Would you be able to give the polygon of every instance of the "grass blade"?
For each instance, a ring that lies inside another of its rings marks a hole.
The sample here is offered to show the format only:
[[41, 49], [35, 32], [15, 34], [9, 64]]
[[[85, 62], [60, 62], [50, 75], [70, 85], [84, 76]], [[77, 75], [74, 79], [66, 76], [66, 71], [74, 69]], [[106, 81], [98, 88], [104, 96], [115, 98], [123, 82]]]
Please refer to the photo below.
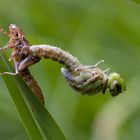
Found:
[[[37, 138], [39, 140], [43, 140], [42, 136], [41, 136], [40, 132], [37, 127], [35, 121], [34, 121], [32, 116], [27, 105], [24, 100], [21, 94], [19, 94], [20, 92], [16, 84], [15, 85], [14, 77], [8, 75], [4, 75], [3, 78], [4, 81], [6, 85], [12, 99], [12, 101], [13, 101], [20, 116], [24, 126], [31, 139], [35, 139]], [[0, 72], [7, 71], [7, 69], [2, 61], [0, 61]], [[3, 55], [0, 52], [0, 55], [3, 61], [5, 59]]]
[[[39, 131], [40, 129], [44, 134], [44, 135], [47, 139], [48, 140], [66, 140], [65, 136], [63, 134], [58, 126], [44, 106], [40, 104], [40, 103], [37, 99], [33, 94], [32, 92], [20, 77], [16, 76], [16, 77], [9, 76], [5, 75], [7, 76], [3, 76], [6, 84], [9, 89], [10, 94], [15, 105], [21, 117], [25, 127], [28, 133], [30, 134], [31, 138], [36, 137], [36, 139], [40, 140], [43, 136], [41, 135]], [[31, 113], [28, 108], [32, 108], [33, 112], [32, 113], [37, 122], [37, 126], [35, 124], [33, 119], [34, 118], [30, 118], [32, 123], [34, 124], [34, 132], [37, 131], [37, 134], [32, 134], [33, 132], [32, 127], [28, 127], [28, 126], [26, 123], [27, 119], [25, 117], [29, 115], [31, 117]], [[0, 61], [0, 66], [4, 67], [3, 68], [0, 71], [0, 72], [3, 71], [11, 71], [11, 68], [8, 61], [6, 59], [3, 54], [0, 54], [3, 62], [5, 62], [2, 65]], [[10, 85], [14, 82], [13, 81], [15, 82], [15, 87], [14, 85], [13, 90], [16, 89], [15, 93], [19, 95], [17, 96], [21, 96], [22, 99], [22, 101], [24, 96], [25, 101], [20, 102], [14, 93], [11, 93], [11, 89], [9, 85]], [[22, 102], [27, 102], [28, 106], [27, 104], [25, 108], [25, 104], [24, 106]], [[26, 113], [23, 114], [23, 110], [26, 110]], [[37, 136], [34, 135], [38, 135], [38, 137]], [[5, 64], [5, 66], [3, 65]], [[28, 113], [27, 111], [28, 109]], [[38, 128], [36, 127], [38, 126]], [[6, 66], [6, 69], [5, 67]], [[40, 135], [40, 138], [39, 136]]]

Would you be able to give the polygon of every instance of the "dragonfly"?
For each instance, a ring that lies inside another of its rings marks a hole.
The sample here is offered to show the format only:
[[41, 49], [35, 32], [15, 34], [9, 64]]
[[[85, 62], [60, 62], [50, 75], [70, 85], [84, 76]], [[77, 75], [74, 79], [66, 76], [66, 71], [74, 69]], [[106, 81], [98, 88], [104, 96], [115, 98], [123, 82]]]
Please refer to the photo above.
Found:
[[101, 70], [98, 66], [103, 60], [94, 65], [85, 65], [81, 63], [78, 59], [68, 52], [58, 47], [53, 46], [44, 44], [40, 45], [31, 45], [21, 30], [17, 25], [13, 24], [12, 23], [9, 27], [9, 32], [4, 31], [1, 27], [0, 32], [2, 32], [7, 35], [10, 39], [6, 46], [2, 48], [0, 48], [1, 51], [4, 51], [9, 48], [12, 49], [11, 58], [10, 56], [10, 61], [13, 61], [14, 63], [15, 72], [4, 72], [0, 74], [1, 75], [19, 75], [23, 78], [26, 83], [32, 90], [35, 95], [42, 104], [44, 104], [44, 97], [42, 93], [41, 89], [36, 80], [34, 79], [29, 70], [29, 67], [37, 63], [42, 59], [50, 59], [59, 63], [65, 66], [61, 68], [61, 71], [69, 85], [75, 90], [82, 94], [83, 95], [94, 95], [99, 93], [103, 93], [104, 94], [108, 89], [108, 91], [112, 96], [116, 96], [126, 90], [125, 82], [121, 75], [115, 72], [109, 73], [108, 74], [108, 70]]

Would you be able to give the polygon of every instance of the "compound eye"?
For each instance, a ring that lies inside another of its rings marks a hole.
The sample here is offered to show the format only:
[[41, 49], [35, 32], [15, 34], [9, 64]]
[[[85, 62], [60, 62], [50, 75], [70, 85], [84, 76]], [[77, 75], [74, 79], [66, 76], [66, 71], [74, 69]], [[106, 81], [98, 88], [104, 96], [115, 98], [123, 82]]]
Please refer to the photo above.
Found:
[[118, 82], [120, 81], [117, 80], [113, 81], [113, 82], [110, 86], [110, 92], [112, 96], [116, 96], [120, 93], [122, 92], [122, 85]]
[[121, 93], [125, 91], [126, 89], [125, 83], [121, 76], [119, 74], [115, 73], [110, 73], [108, 77], [108, 88], [110, 92], [110, 93], [112, 96], [116, 96]]

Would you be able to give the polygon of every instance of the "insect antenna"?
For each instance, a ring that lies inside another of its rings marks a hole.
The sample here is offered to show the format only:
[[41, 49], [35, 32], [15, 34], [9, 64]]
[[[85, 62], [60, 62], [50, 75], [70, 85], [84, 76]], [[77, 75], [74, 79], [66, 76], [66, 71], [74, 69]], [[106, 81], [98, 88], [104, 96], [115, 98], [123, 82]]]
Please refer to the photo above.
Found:
[[1, 51], [5, 50], [9, 48], [9, 46], [4, 46], [6, 47], [0, 47], [0, 51]]
[[5, 35], [9, 37], [9, 33], [2, 28], [0, 26], [0, 32], [5, 34]]
[[[4, 34], [9, 37], [10, 37], [9, 33], [2, 28], [0, 26], [0, 32]], [[0, 51], [2, 51], [8, 49], [10, 47], [7, 45], [4, 47], [0, 47]]]

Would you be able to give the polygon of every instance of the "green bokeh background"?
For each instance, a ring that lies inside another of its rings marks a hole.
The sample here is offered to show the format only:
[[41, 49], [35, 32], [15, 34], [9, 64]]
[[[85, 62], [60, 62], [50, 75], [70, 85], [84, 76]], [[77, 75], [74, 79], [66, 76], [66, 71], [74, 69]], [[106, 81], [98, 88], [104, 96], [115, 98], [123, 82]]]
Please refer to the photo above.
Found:
[[[0, 26], [7, 30], [9, 25], [12, 23], [16, 24], [21, 27], [31, 44], [48, 44], [60, 47], [70, 52], [80, 60], [83, 64], [95, 64], [104, 58], [105, 62], [99, 66], [101, 69], [105, 69], [109, 67], [111, 71], [120, 73], [126, 81], [127, 89], [126, 93], [113, 98], [108, 94], [103, 95], [99, 94], [95, 96], [82, 96], [74, 91], [69, 87], [60, 71], [61, 65], [50, 60], [43, 60], [39, 63], [31, 67], [30, 70], [35, 77], [42, 89], [45, 97], [46, 107], [56, 121], [66, 137], [70, 140], [140, 140], [140, 134], [139, 132], [140, 128], [140, 4], [130, 0], [60, 0], [5, 0], [0, 2]], [[0, 79], [0, 139], [5, 140], [29, 140], [29, 138], [18, 115], [7, 90], [1, 78]], [[9, 39], [2, 34], [0, 34], [0, 43], [3, 47]], [[7, 57], [10, 53], [10, 49], [7, 53]]]

